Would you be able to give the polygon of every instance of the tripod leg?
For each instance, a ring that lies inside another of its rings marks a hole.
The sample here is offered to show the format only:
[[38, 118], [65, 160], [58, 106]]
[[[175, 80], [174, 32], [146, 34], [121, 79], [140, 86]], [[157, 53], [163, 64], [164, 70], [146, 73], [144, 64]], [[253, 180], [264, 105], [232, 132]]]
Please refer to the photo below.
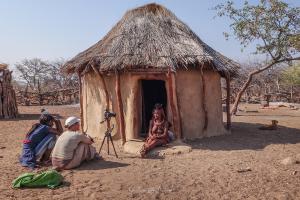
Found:
[[109, 135], [107, 138], [107, 150], [109, 156]]
[[115, 148], [112, 137], [110, 134], [109, 137], [111, 141], [113, 148], [116, 158], [118, 158], [118, 156], [116, 152]]
[[101, 145], [99, 151], [99, 155], [101, 151], [106, 137], [106, 134], [105, 137], [104, 137]]

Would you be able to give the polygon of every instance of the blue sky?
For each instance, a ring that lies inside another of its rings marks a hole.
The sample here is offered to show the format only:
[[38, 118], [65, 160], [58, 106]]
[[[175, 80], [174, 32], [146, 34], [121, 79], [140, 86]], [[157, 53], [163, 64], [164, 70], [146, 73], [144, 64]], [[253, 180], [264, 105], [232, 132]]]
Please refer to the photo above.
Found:
[[[32, 58], [36, 57], [48, 60], [53, 60], [59, 58], [70, 59], [78, 53], [86, 49], [101, 39], [121, 18], [127, 10], [152, 2], [158, 3], [168, 8], [180, 19], [184, 22], [204, 41], [212, 47], [227, 56], [241, 62], [246, 61], [253, 57], [250, 53], [254, 51], [254, 45], [242, 52], [238, 41], [231, 39], [227, 42], [222, 33], [229, 30], [229, 19], [214, 18], [216, 12], [211, 9], [223, 0], [158, 0], [154, 1], [144, 0], [58, 0], [1, 0], [0, 5], [0, 62], [4, 62], [10, 64], [11, 66], [25, 58]], [[286, 2], [293, 4], [295, 6], [300, 6], [300, 0], [287, 0]], [[238, 5], [243, 1], [235, 0]], [[249, 2], [256, 2], [259, 0], [252, 0]]]

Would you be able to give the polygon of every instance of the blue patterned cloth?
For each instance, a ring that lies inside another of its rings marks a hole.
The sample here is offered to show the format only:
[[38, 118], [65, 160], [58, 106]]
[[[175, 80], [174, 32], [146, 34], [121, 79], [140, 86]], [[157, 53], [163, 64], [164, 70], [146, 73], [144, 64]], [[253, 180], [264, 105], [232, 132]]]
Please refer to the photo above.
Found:
[[51, 149], [54, 147], [56, 138], [55, 135], [50, 132], [49, 131], [49, 127], [45, 125], [39, 124], [32, 132], [28, 134], [23, 142], [23, 149], [22, 154], [20, 158], [21, 165], [27, 167], [34, 168], [36, 164], [36, 160], [41, 158], [47, 149]]

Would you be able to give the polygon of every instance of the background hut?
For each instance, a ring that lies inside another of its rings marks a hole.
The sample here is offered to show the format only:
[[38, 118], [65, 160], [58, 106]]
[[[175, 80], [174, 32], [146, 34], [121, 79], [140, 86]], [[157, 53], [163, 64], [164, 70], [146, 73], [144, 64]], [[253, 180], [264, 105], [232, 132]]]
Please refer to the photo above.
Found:
[[81, 106], [81, 114], [84, 131], [93, 136], [103, 137], [106, 127], [99, 123], [103, 118], [104, 109], [108, 109], [117, 113], [117, 117], [114, 122], [118, 128], [115, 132], [115, 137], [121, 137], [123, 142], [131, 139], [138, 138], [145, 135], [151, 115], [153, 105], [158, 102], [164, 104], [168, 119], [173, 124], [172, 128], [178, 138], [197, 138], [225, 134], [222, 116], [220, 76], [228, 78], [235, 74], [238, 67], [236, 63], [217, 52], [204, 43], [189, 27], [182, 22], [171, 12], [162, 6], [155, 4], [150, 4], [128, 11], [123, 17], [102, 40], [79, 54], [64, 65], [67, 73], [76, 73], [80, 76]]
[[7, 64], [1, 64], [0, 62], [0, 119], [3, 118], [16, 118], [18, 114], [18, 110], [16, 100], [16, 96], [11, 82], [12, 80], [12, 71], [7, 70]]

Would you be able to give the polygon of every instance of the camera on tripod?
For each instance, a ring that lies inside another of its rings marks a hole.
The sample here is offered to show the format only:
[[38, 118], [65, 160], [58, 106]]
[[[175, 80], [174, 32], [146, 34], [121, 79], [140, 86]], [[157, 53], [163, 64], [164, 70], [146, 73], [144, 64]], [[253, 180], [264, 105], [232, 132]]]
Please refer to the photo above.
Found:
[[100, 122], [101, 124], [105, 122], [106, 120], [107, 124], [107, 129], [104, 135], [104, 137], [102, 143], [100, 147], [99, 152], [100, 153], [102, 148], [105, 141], [106, 139], [107, 143], [107, 152], [109, 155], [109, 141], [110, 141], [113, 147], [114, 151], [116, 157], [118, 158], [118, 156], [115, 149], [113, 141], [111, 134], [112, 130], [114, 129], [114, 125], [110, 126], [110, 121], [111, 117], [116, 117], [116, 113], [108, 111], [109, 110], [105, 110], [104, 115], [104, 120]]
[[108, 111], [109, 110], [105, 110], [104, 113], [104, 120], [99, 123], [101, 123], [106, 122], [104, 121], [110, 120], [111, 117], [116, 117], [116, 113]]
[[107, 110], [105, 110], [104, 114], [104, 118], [107, 119], [112, 117], [116, 117], [116, 113], [112, 112], [110, 112]]

